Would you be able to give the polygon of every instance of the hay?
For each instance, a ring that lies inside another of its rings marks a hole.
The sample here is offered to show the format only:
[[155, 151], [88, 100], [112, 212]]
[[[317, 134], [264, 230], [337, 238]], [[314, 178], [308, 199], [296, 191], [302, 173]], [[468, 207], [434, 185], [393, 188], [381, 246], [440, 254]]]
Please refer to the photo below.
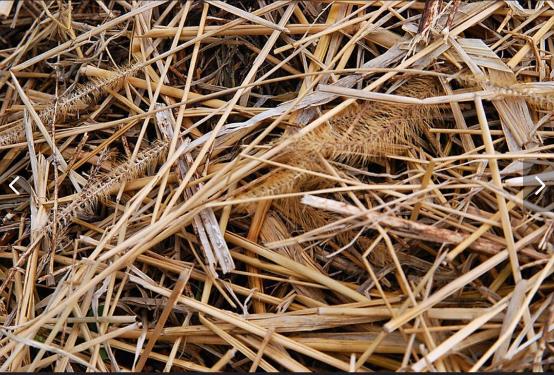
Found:
[[0, 371], [478, 371], [552, 371], [554, 360], [554, 210], [553, 41], [554, 9], [549, 1], [528, 9], [514, 1], [245, 1], [126, 2], [53, 0], [46, 2], [0, 2]]

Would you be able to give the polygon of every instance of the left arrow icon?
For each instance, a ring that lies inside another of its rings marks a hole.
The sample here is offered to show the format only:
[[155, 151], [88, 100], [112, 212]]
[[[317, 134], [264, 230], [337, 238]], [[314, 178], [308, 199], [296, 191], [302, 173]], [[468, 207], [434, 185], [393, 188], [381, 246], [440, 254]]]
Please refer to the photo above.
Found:
[[13, 181], [9, 184], [9, 186], [17, 195], [21, 195], [19, 194], [21, 193], [14, 188], [14, 184], [18, 181], [19, 177], [20, 176], [16, 176]]

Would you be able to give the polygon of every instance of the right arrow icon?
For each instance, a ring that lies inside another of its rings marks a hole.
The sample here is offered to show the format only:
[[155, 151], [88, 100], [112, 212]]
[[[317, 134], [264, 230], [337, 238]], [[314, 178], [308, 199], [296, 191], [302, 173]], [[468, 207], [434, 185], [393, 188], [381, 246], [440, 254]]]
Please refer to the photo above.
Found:
[[539, 177], [535, 176], [535, 179], [539, 182], [541, 186], [535, 193], [535, 195], [537, 195], [544, 189], [546, 185], [544, 183]]

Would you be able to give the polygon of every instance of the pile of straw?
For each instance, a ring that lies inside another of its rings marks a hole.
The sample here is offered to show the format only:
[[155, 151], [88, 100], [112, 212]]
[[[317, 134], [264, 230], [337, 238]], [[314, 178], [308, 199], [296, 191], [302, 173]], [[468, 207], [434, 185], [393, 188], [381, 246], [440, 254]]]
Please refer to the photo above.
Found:
[[0, 366], [2, 371], [432, 371], [545, 371], [554, 369], [554, 150], [554, 6], [552, 2], [428, 0], [424, 1], [233, 1], [22, 0], [0, 2]]

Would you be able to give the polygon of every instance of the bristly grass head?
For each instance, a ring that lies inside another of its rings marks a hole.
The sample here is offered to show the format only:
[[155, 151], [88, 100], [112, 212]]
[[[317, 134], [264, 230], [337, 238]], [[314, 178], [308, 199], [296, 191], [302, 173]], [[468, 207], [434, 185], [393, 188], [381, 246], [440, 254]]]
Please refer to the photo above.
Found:
[[[297, 152], [312, 153], [318, 151], [328, 159], [353, 164], [365, 163], [387, 155], [394, 155], [403, 153], [407, 148], [419, 145], [419, 135], [422, 130], [428, 127], [431, 122], [440, 116], [440, 112], [437, 107], [425, 106], [402, 105], [390, 103], [377, 105], [373, 102], [365, 102], [359, 105], [350, 107], [324, 125], [302, 138], [292, 146]], [[426, 97], [435, 95], [438, 90], [437, 86], [430, 78], [413, 78], [396, 90], [399, 95], [418, 97]]]
[[[520, 85], [508, 83], [505, 85], [500, 84], [497, 82], [493, 82], [488, 78], [483, 76], [477, 77], [473, 75], [465, 73], [460, 73], [455, 76], [455, 79], [465, 86], [483, 86], [489, 92], [497, 94], [502, 97], [517, 97], [524, 98], [526, 102], [538, 109], [546, 110], [550, 111], [554, 109], [554, 99], [550, 93], [552, 89], [548, 87], [542, 95], [540, 85], [537, 84], [538, 92], [531, 87], [524, 87]], [[543, 82], [546, 84], [550, 85], [550, 82]]]
[[138, 70], [138, 64], [133, 64], [116, 69], [114, 73], [106, 78], [94, 79], [84, 84], [79, 85], [70, 92], [59, 97], [57, 101], [38, 113], [43, 123], [51, 123], [55, 121], [62, 121], [67, 118], [77, 116], [79, 112], [97, 102], [102, 94], [104, 94], [108, 89], [112, 89], [119, 85], [124, 78], [133, 74]]
[[0, 131], [0, 146], [6, 146], [22, 142], [24, 142], [26, 138], [25, 136], [25, 132], [23, 124], [20, 120], [18, 122], [12, 125], [6, 129]]
[[[117, 69], [114, 74], [106, 78], [98, 79], [94, 79], [87, 83], [79, 85], [71, 91], [60, 96], [57, 101], [51, 104], [37, 113], [43, 124], [51, 124], [57, 121], [62, 121], [68, 118], [77, 117], [82, 110], [90, 107], [98, 101], [103, 93], [118, 86], [125, 77], [135, 74], [140, 66], [139, 64], [133, 64]], [[19, 120], [8, 128], [4, 130], [0, 131], [0, 146], [6, 146], [18, 143], [24, 142], [26, 138], [24, 127], [22, 120]]]
[[47, 227], [47, 231], [51, 233], [56, 225], [56, 230], [65, 230], [71, 223], [74, 218], [93, 211], [99, 199], [106, 197], [111, 191], [122, 183], [139, 177], [144, 175], [149, 167], [157, 164], [165, 157], [169, 143], [166, 141], [157, 141], [139, 153], [134, 159], [130, 159], [120, 164], [112, 171], [108, 174], [93, 176], [91, 178], [74, 200], [59, 211], [56, 215], [57, 219], [55, 223], [53, 222]]
[[[420, 145], [419, 135], [434, 120], [441, 117], [439, 107], [390, 104], [366, 102], [349, 108], [337, 116], [292, 144], [280, 159], [284, 163], [310, 170], [323, 170], [319, 165], [318, 154], [329, 160], [338, 161], [353, 165], [364, 164], [386, 156], [402, 154], [409, 148]], [[281, 194], [300, 187], [308, 180], [306, 173], [288, 170], [283, 170], [270, 176], [248, 190], [241, 198]], [[429, 77], [415, 77], [397, 89], [397, 94], [422, 98], [436, 95], [439, 91], [438, 85]]]
[[[422, 144], [419, 135], [435, 120], [441, 117], [440, 108], [435, 106], [417, 106], [386, 103], [366, 102], [351, 106], [328, 122], [294, 142], [279, 158], [279, 162], [310, 171], [328, 173], [321, 163], [321, 157], [355, 166], [360, 166], [385, 158], [389, 155], [402, 155], [409, 149]], [[297, 170], [283, 169], [270, 174], [253, 183], [238, 198], [243, 199], [269, 196], [331, 187], [334, 183], [332, 181]], [[308, 230], [322, 226], [336, 219], [334, 215], [315, 209], [310, 209], [300, 203], [299, 197], [275, 199], [273, 207], [297, 229]], [[400, 95], [423, 98], [438, 95], [440, 88], [431, 78], [412, 78], [395, 91]], [[238, 206], [239, 210], [251, 211], [248, 204]], [[343, 237], [339, 238], [346, 239], [350, 236], [345, 232]]]

